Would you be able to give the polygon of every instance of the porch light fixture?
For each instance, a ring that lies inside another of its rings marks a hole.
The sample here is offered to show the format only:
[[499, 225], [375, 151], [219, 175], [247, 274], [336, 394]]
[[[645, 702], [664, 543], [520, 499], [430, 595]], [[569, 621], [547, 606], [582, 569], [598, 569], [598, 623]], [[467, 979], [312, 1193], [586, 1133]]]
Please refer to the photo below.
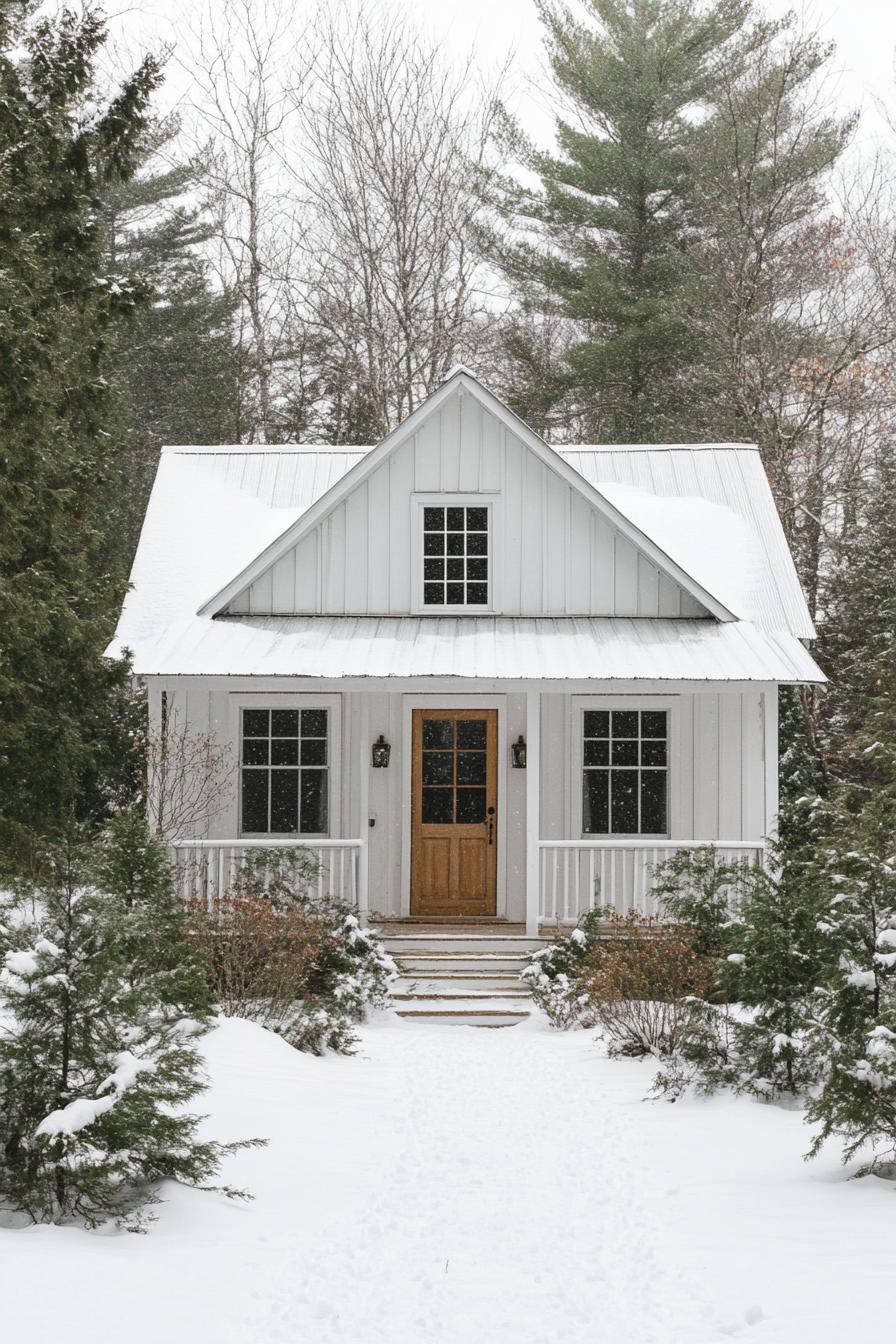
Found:
[[511, 748], [512, 764], [513, 768], [526, 769], [526, 743], [522, 735], [519, 735], [517, 741], [511, 744]]
[[373, 768], [384, 768], [388, 767], [390, 759], [391, 747], [381, 733], [372, 746], [372, 764]]

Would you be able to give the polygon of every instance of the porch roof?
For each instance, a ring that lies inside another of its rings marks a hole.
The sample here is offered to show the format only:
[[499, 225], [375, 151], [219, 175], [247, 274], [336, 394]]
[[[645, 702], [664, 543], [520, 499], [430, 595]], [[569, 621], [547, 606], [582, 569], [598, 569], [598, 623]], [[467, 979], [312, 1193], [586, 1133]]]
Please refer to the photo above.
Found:
[[823, 682], [825, 678], [799, 639], [785, 632], [764, 630], [745, 621], [719, 623], [712, 620], [639, 618], [377, 617], [236, 617], [208, 620], [194, 616], [170, 627], [159, 639], [142, 645], [138, 670], [142, 675], [283, 676], [325, 679], [451, 677], [479, 680], [535, 681], [630, 680], [715, 682], [750, 681], [793, 683]]

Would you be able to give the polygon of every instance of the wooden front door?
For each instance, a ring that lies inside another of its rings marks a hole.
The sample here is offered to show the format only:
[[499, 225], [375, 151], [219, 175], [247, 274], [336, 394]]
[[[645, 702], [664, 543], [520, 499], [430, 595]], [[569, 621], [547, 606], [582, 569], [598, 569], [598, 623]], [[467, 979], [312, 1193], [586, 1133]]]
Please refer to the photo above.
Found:
[[496, 911], [497, 845], [497, 710], [431, 710], [413, 710], [411, 854], [411, 914], [421, 916], [494, 916]]

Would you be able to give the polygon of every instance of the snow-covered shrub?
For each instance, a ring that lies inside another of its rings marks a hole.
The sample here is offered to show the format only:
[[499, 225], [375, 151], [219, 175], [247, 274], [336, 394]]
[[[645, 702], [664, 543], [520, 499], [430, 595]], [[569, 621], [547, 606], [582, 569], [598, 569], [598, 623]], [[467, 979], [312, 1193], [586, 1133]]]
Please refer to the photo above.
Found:
[[375, 935], [361, 928], [352, 908], [343, 902], [317, 894], [317, 864], [306, 851], [252, 851], [231, 887], [211, 908], [196, 904], [191, 913], [191, 925], [211, 982], [213, 998], [223, 1015], [245, 1017], [278, 1033], [297, 1048], [319, 1054], [326, 1048], [349, 1054], [355, 1043], [354, 1024], [362, 1020], [368, 1008], [385, 1005], [396, 969]]
[[197, 1140], [199, 1117], [183, 1109], [205, 1088], [194, 1038], [204, 1024], [179, 1016], [173, 1003], [171, 976], [159, 962], [152, 901], [140, 897], [127, 906], [118, 896], [88, 883], [94, 851], [71, 847], [45, 860], [43, 880], [28, 891], [4, 899], [0, 912], [0, 1206], [41, 1222], [80, 1222], [92, 1227], [111, 1220], [136, 1230], [146, 1222], [146, 1208], [159, 1200], [154, 1185], [167, 1177], [209, 1189], [223, 1154], [239, 1146]]
[[567, 935], [557, 934], [549, 945], [531, 955], [520, 976], [529, 988], [534, 1002], [544, 1011], [552, 1026], [562, 1030], [569, 1029], [580, 1021], [586, 1002], [578, 979], [588, 954], [599, 937], [600, 924], [604, 911], [594, 910], [585, 914], [574, 929]]
[[603, 939], [590, 950], [579, 977], [589, 1019], [600, 1025], [611, 1054], [669, 1056], [681, 1050], [695, 1024], [694, 1001], [705, 995], [713, 980], [712, 960], [696, 950], [694, 937], [689, 930], [631, 912], [627, 916], [612, 914], [606, 924]]

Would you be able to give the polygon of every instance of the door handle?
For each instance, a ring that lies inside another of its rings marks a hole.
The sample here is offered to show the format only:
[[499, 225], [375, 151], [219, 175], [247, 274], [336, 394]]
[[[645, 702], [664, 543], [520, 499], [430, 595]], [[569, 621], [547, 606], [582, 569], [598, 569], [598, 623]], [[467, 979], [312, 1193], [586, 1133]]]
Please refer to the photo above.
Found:
[[488, 823], [488, 844], [493, 845], [494, 825], [494, 819], [495, 809], [493, 805], [487, 809]]

